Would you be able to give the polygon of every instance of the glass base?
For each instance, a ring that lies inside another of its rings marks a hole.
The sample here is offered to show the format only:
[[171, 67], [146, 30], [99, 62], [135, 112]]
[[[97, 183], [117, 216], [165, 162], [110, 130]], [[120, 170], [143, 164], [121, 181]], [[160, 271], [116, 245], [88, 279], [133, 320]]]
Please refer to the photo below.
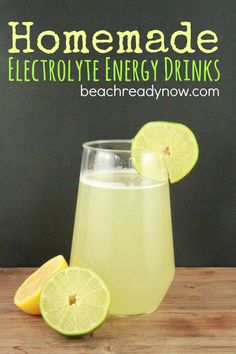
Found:
[[134, 313], [123, 313], [125, 314], [119, 313], [112, 313], [114, 312], [109, 313], [109, 316], [116, 317], [134, 317], [138, 316], [139, 317], [148, 315], [156, 311], [159, 307], [167, 294], [172, 283], [174, 279], [175, 273], [175, 269], [174, 267], [170, 273], [171, 274], [169, 278], [170, 279], [167, 279], [166, 283], [162, 291], [162, 295], [159, 299], [159, 300], [156, 304], [156, 306], [146, 312]]
[[157, 310], [159, 306], [158, 306], [152, 310], [148, 311], [148, 312], [133, 314], [117, 314], [109, 313], [109, 316], [112, 317], [140, 317], [149, 315]]

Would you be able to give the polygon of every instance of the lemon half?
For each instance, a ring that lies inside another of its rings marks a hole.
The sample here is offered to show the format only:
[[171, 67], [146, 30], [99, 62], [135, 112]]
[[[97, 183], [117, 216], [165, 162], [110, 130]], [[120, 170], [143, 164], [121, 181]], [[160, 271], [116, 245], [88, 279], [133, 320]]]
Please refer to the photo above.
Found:
[[50, 276], [56, 272], [64, 268], [69, 267], [66, 261], [62, 255], [58, 255], [45, 263], [27, 278], [17, 290], [14, 297], [14, 301], [15, 305], [25, 312], [31, 314], [36, 315], [40, 314], [39, 300], [40, 294], [42, 287]]

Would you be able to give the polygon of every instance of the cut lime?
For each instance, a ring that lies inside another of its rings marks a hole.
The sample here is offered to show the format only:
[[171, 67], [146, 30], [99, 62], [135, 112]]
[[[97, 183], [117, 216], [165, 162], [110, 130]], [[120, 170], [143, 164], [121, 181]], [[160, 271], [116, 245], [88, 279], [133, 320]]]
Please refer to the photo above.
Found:
[[46, 323], [51, 327], [62, 334], [69, 336], [75, 336], [87, 334], [93, 331], [101, 325], [107, 317], [110, 305], [110, 295], [108, 290], [101, 278], [89, 269], [74, 267], [69, 267], [58, 272], [51, 277], [44, 286], [41, 292], [40, 299], [40, 305], [41, 313]]
[[[171, 183], [177, 182], [186, 176], [193, 168], [198, 158], [199, 151], [196, 139], [192, 131], [185, 125], [178, 123], [157, 121], [145, 124], [136, 135], [132, 141], [131, 151], [133, 164], [136, 169], [141, 175], [158, 180], [163, 180], [164, 165], [167, 168], [169, 177]], [[150, 157], [149, 159], [145, 158], [149, 153]]]

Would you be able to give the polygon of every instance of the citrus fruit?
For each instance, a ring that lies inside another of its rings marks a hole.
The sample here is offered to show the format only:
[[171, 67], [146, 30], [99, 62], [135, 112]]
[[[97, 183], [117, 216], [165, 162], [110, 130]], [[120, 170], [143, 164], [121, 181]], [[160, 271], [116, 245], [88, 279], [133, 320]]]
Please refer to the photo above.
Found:
[[40, 297], [40, 305], [41, 313], [46, 323], [51, 327], [60, 333], [69, 336], [77, 336], [87, 334], [93, 331], [103, 323], [107, 317], [110, 305], [110, 294], [105, 284], [100, 277], [89, 269], [74, 267], [69, 267], [54, 274], [45, 284], [42, 289]]
[[164, 170], [167, 169], [171, 184], [177, 182], [186, 176], [193, 168], [198, 158], [199, 153], [198, 144], [192, 131], [186, 126], [180, 123], [156, 121], [145, 124], [142, 128], [141, 128], [132, 141], [131, 150], [133, 164], [136, 169], [141, 175], [158, 180], [162, 180], [164, 177]]
[[15, 294], [14, 298], [14, 302], [16, 306], [17, 306], [25, 312], [31, 314], [36, 315], [40, 314], [39, 302], [39, 298], [41, 289], [45, 282], [51, 275], [60, 270], [68, 266], [66, 261], [62, 255], [58, 255], [45, 263], [27, 278], [18, 289]]

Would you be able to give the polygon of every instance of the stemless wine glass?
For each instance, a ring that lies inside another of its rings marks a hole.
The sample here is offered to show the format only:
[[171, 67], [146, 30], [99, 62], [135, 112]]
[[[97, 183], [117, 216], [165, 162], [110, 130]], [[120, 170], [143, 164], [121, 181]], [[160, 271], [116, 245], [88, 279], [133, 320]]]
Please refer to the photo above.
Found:
[[[71, 253], [70, 265], [90, 268], [103, 278], [111, 293], [111, 304], [110, 313], [114, 315], [139, 315], [149, 313], [157, 308], [165, 295], [173, 279], [175, 270], [172, 234], [169, 185], [166, 171], [160, 171], [160, 181], [147, 178], [139, 174], [134, 167], [130, 150], [131, 142], [127, 140], [112, 140], [108, 141], [96, 141], [83, 144], [83, 151], [80, 180]], [[152, 152], [142, 153], [142, 161], [152, 161]]]

